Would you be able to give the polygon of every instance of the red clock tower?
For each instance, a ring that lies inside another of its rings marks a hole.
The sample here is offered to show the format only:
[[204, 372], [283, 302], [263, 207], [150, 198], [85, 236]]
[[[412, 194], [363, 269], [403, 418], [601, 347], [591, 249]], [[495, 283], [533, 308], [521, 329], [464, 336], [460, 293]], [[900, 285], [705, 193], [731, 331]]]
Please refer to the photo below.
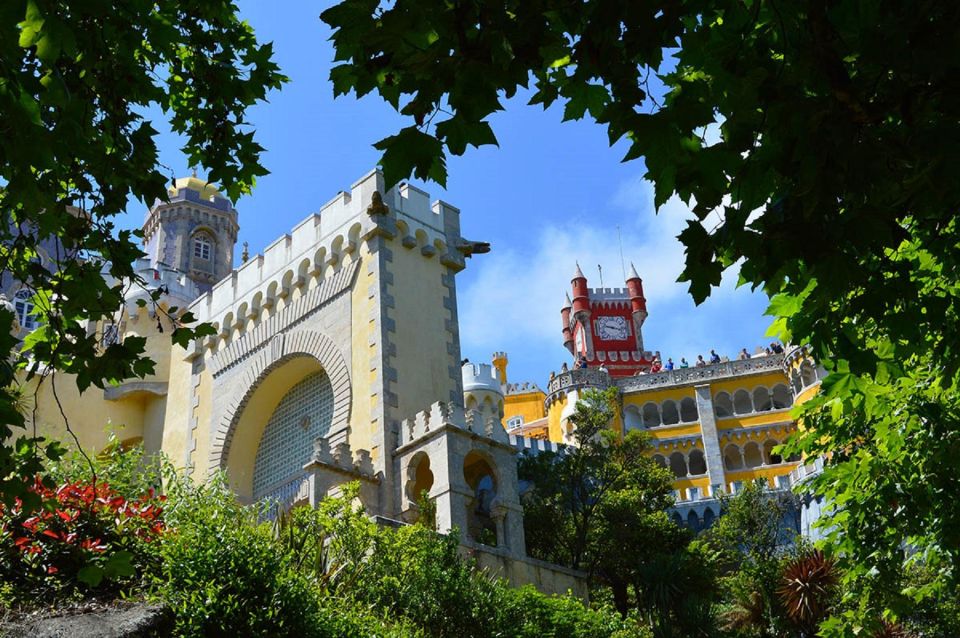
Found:
[[572, 299], [567, 295], [565, 306], [561, 309], [563, 342], [576, 361], [581, 355], [586, 358], [590, 367], [605, 366], [611, 375], [616, 377], [629, 376], [650, 368], [651, 356], [643, 350], [642, 326], [647, 316], [646, 305], [640, 278], [632, 264], [624, 288], [588, 288], [586, 279], [578, 264], [571, 284]]

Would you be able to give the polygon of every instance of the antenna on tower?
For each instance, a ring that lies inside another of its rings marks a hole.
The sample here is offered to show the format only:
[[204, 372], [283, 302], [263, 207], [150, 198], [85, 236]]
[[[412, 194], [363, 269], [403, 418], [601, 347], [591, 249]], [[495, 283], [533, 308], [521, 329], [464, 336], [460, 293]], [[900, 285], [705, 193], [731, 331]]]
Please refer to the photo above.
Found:
[[598, 268], [600, 281], [600, 288], [603, 288], [603, 283], [602, 266], [598, 264]]
[[621, 260], [621, 264], [624, 281], [626, 279], [625, 263], [623, 254], [622, 239], [620, 225], [617, 225], [618, 239]]

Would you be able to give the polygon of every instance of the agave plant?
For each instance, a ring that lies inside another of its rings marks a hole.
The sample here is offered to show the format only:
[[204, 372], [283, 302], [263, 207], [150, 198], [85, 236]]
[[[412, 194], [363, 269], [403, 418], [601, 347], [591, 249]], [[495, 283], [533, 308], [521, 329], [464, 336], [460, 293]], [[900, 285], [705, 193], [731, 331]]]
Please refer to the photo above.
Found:
[[814, 630], [828, 613], [834, 588], [837, 582], [837, 571], [834, 561], [826, 557], [821, 551], [813, 551], [795, 559], [785, 568], [781, 585], [777, 591], [789, 618], [806, 633]]

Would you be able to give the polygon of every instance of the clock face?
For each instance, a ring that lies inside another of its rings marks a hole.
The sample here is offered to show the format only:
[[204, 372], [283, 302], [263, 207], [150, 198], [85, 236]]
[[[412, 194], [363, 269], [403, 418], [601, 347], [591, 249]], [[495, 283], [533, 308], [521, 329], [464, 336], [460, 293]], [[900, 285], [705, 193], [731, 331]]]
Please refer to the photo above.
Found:
[[614, 316], [609, 317], [601, 317], [596, 320], [596, 324], [598, 336], [604, 340], [626, 340], [629, 336], [629, 330], [627, 321], [624, 317]]

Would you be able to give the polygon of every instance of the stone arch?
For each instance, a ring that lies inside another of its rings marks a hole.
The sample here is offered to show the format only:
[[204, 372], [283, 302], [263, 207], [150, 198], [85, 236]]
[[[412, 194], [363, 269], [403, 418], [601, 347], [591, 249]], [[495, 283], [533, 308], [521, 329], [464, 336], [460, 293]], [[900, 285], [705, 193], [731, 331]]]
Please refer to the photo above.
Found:
[[726, 470], [740, 470], [744, 467], [742, 454], [740, 448], [734, 444], [728, 444], [724, 450], [724, 465]]
[[763, 457], [766, 464], [778, 464], [782, 463], [782, 459], [780, 455], [774, 453], [774, 448], [780, 443], [773, 439], [769, 439], [763, 443]]
[[661, 426], [661, 421], [659, 409], [656, 403], [648, 402], [642, 407], [642, 418], [643, 424], [646, 428]]
[[759, 412], [764, 411], [768, 411], [772, 409], [772, 402], [770, 392], [768, 388], [764, 386], [757, 386], [753, 392], [753, 403], [755, 411]]
[[492, 457], [484, 451], [473, 449], [465, 455], [463, 462], [463, 478], [472, 496], [467, 502], [467, 531], [470, 538], [477, 542], [493, 546], [499, 545], [504, 539], [498, 538], [497, 527], [494, 517], [496, 508], [499, 502], [499, 492], [502, 486], [496, 464]]
[[733, 403], [729, 393], [725, 392], [719, 392], [714, 396], [713, 400], [716, 418], [721, 418], [733, 416]]
[[747, 414], [753, 412], [753, 407], [750, 395], [745, 389], [740, 389], [735, 392], [733, 400], [735, 413], [738, 415]]
[[667, 469], [668, 465], [664, 456], [660, 454], [654, 454], [652, 458], [655, 463], [661, 467]]
[[704, 512], [703, 517], [703, 528], [707, 529], [712, 526], [714, 522], [716, 517], [711, 507], [707, 507]]
[[754, 468], [763, 465], [763, 457], [759, 445], [755, 442], [751, 441], [744, 446], [744, 460], [746, 468]]
[[624, 431], [627, 432], [633, 430], [637, 430], [644, 429], [644, 425], [642, 417], [640, 413], [640, 408], [635, 405], [629, 405], [624, 410]]
[[407, 467], [407, 479], [405, 488], [406, 496], [411, 502], [415, 502], [420, 498], [420, 494], [425, 491], [429, 493], [434, 484], [434, 475], [430, 466], [430, 459], [426, 452], [420, 450], [411, 459]]
[[690, 453], [688, 457], [689, 471], [691, 475], [702, 475], [707, 473], [707, 468], [704, 454], [702, 450], [695, 448]]
[[791, 407], [793, 401], [793, 397], [790, 388], [786, 385], [781, 383], [774, 386], [771, 393], [773, 409], [785, 409]]
[[661, 405], [663, 425], [670, 425], [678, 423], [680, 420], [680, 415], [675, 401], [667, 399]]
[[676, 525], [678, 526], [682, 526], [683, 524], [683, 520], [679, 513], [675, 512], [671, 515], [671, 518]]
[[680, 451], [670, 454], [669, 461], [670, 468], [673, 472], [676, 478], [682, 478], [688, 475], [688, 470], [685, 456]]
[[[236, 476], [230, 476], [231, 487], [242, 497], [249, 497], [252, 493], [253, 459], [266, 421], [257, 422], [255, 412], [262, 413], [275, 407], [290, 388], [307, 375], [322, 369], [328, 376], [333, 394], [333, 413], [328, 437], [348, 431], [352, 393], [349, 369], [340, 351], [330, 338], [318, 331], [300, 330], [290, 333], [277, 335], [256, 354], [244, 363], [246, 369], [235, 382], [244, 389], [243, 394], [231, 403], [223, 413], [214, 435], [208, 470], [212, 472], [233, 469]], [[243, 456], [248, 457], [249, 468], [238, 471], [231, 456], [238, 433], [244, 437]], [[215, 355], [211, 368], [222, 371], [225, 360], [220, 360], [224, 355]]]
[[793, 391], [795, 395], [800, 393], [803, 389], [801, 380], [800, 375], [797, 369], [793, 368], [791, 371], [790, 380]]
[[691, 509], [687, 516], [687, 525], [691, 530], [696, 532], [700, 530], [700, 520], [696, 512]]
[[694, 399], [690, 397], [684, 397], [680, 403], [680, 418], [682, 422], [693, 422], [698, 420], [698, 411], [696, 403]]
[[817, 376], [814, 367], [809, 361], [804, 361], [800, 367], [800, 375], [803, 387], [806, 388], [817, 382]]
[[418, 246], [422, 248], [423, 247], [429, 245], [429, 239], [427, 233], [422, 229], [418, 228], [415, 232], [415, 236]]
[[347, 237], [347, 245], [344, 252], [350, 253], [354, 253], [359, 246], [361, 232], [363, 231], [360, 223], [354, 223], [349, 229]]

